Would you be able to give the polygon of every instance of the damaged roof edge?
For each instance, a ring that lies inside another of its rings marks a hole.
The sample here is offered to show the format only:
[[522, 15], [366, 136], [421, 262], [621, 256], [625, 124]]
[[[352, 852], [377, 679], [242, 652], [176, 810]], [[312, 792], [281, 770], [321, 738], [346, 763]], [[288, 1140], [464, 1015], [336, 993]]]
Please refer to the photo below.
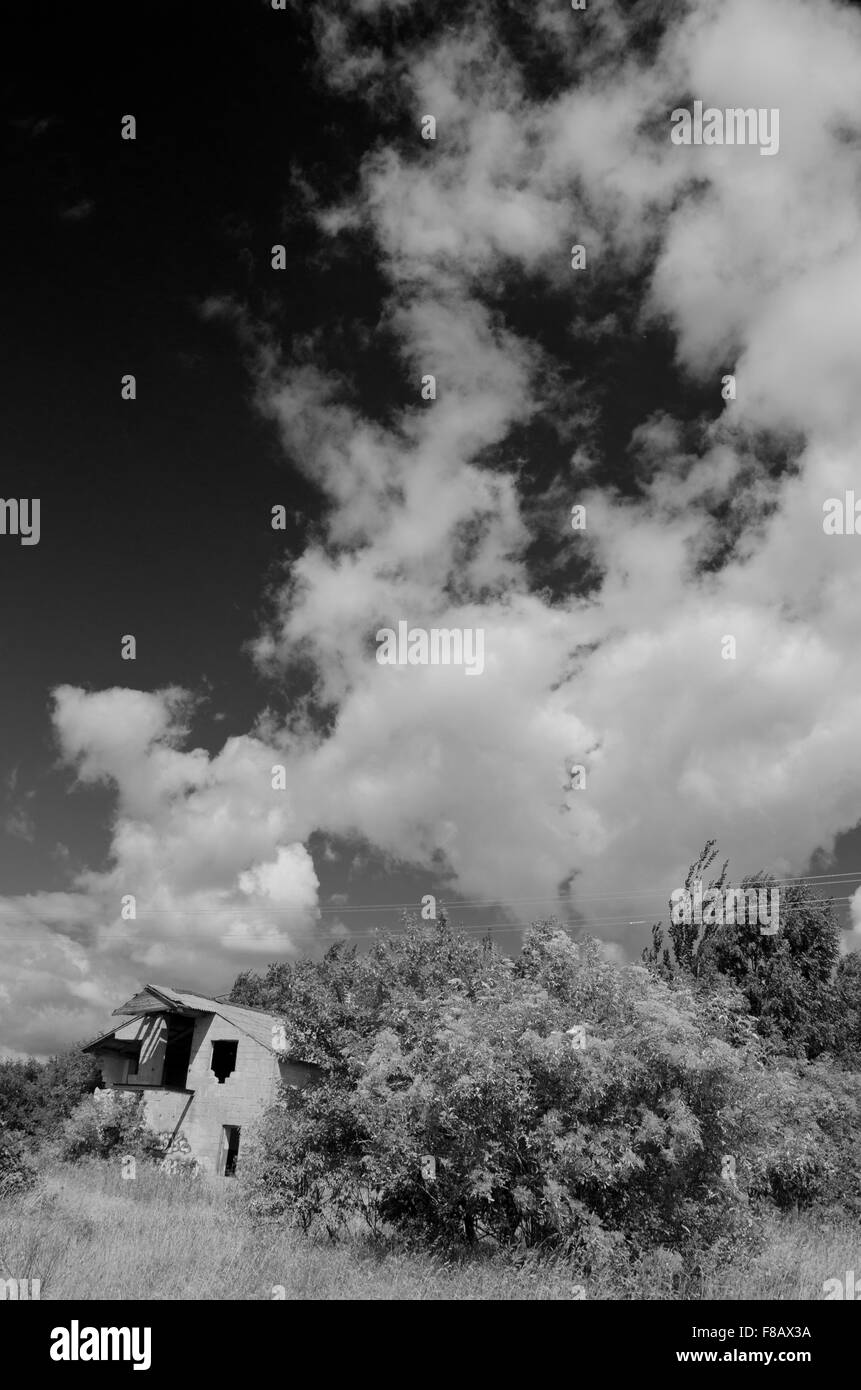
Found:
[[[127, 1021], [100, 1034], [82, 1046], [82, 1051], [94, 1051], [99, 1043], [104, 1042], [134, 1019], [164, 1012], [174, 1012], [193, 1017], [218, 1016], [263, 1048], [281, 1062], [313, 1068], [318, 1071], [326, 1070], [318, 1064], [297, 1056], [285, 1054], [275, 1049], [272, 1044], [272, 1027], [283, 1022], [283, 1016], [248, 1006], [230, 1004], [214, 997], [202, 995], [194, 991], [181, 991], [171, 987], [146, 984], [141, 991], [112, 1012], [112, 1016], [124, 1017]], [[252, 1016], [244, 1020], [233, 1016], [234, 1012], [241, 1012]], [[200, 1008], [199, 1004], [208, 1004], [213, 1007]]]

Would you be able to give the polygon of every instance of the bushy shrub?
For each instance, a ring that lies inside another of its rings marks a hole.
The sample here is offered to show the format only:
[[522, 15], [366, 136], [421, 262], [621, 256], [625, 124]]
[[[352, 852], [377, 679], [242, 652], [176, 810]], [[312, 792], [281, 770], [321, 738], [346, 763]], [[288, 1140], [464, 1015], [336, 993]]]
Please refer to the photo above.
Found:
[[60, 1150], [64, 1159], [73, 1160], [84, 1157], [107, 1158], [126, 1153], [138, 1158], [154, 1158], [160, 1155], [159, 1140], [146, 1124], [142, 1096], [109, 1089], [95, 1093], [81, 1101], [64, 1124]]
[[16, 1196], [32, 1187], [35, 1181], [35, 1171], [20, 1134], [10, 1130], [6, 1122], [0, 1119], [0, 1199]]
[[64, 1121], [82, 1098], [93, 1091], [100, 1081], [100, 1070], [93, 1057], [77, 1048], [72, 1048], [42, 1063], [32, 1059], [0, 1060], [0, 1109], [9, 1127], [40, 1141], [58, 1136]]
[[751, 1173], [750, 1195], [771, 1200], [780, 1210], [839, 1206], [854, 1214], [861, 1210], [861, 1075], [836, 1069], [821, 1058], [811, 1064], [796, 1063], [769, 1070], [773, 1103], [763, 1117], [764, 1133]]
[[[427, 929], [413, 921], [403, 935], [360, 957], [339, 950], [314, 969], [279, 967], [255, 988], [251, 976], [241, 979], [245, 999], [283, 1009], [296, 1053], [328, 1064], [323, 1085], [286, 1095], [266, 1117], [246, 1158], [244, 1183], [254, 1213], [326, 1224], [332, 1233], [357, 1217], [429, 1243], [488, 1240], [500, 1245], [564, 1248], [581, 1262], [621, 1241], [629, 1253], [672, 1251], [682, 1254], [746, 1238], [754, 1226], [745, 1189], [778, 1120], [760, 1041], [741, 1026], [743, 1006], [730, 988], [704, 998], [641, 967], [619, 968], [604, 961], [595, 943], [576, 944], [552, 922], [531, 929], [517, 963], [497, 955], [490, 945], [455, 937], [444, 922]], [[586, 1047], [575, 1051], [568, 1029], [585, 1025]], [[736, 1181], [721, 1178], [724, 1155], [735, 1159]]]

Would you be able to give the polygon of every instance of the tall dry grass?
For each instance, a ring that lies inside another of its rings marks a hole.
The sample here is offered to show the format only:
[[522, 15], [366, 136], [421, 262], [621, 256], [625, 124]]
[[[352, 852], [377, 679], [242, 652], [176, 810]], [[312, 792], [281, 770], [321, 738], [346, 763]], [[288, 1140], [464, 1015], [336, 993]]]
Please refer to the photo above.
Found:
[[286, 1299], [572, 1300], [578, 1283], [584, 1285], [587, 1299], [694, 1297], [706, 1299], [822, 1299], [824, 1281], [861, 1268], [861, 1228], [846, 1218], [823, 1222], [805, 1216], [773, 1220], [762, 1253], [745, 1264], [674, 1287], [670, 1271], [655, 1260], [623, 1287], [599, 1275], [587, 1279], [562, 1260], [512, 1262], [502, 1257], [478, 1256], [460, 1262], [426, 1254], [379, 1249], [358, 1238], [336, 1245], [309, 1239], [288, 1228], [249, 1226], [236, 1199], [237, 1184], [204, 1180], [193, 1184], [140, 1165], [136, 1180], [122, 1180], [118, 1166], [92, 1161], [74, 1165], [58, 1165], [47, 1171], [38, 1191], [0, 1206], [0, 1271], [3, 1277], [41, 1279], [41, 1299], [268, 1300], [281, 1285]]

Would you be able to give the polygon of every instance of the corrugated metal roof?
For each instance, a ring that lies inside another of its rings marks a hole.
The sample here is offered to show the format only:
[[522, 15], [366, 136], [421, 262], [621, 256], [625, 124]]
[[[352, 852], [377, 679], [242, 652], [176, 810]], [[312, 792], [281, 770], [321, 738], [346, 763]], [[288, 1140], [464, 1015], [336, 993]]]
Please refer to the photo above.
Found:
[[169, 987], [157, 985], [153, 987], [161, 994], [185, 1006], [218, 1015], [249, 1036], [269, 1051], [275, 1053], [272, 1044], [272, 1026], [282, 1021], [277, 1015], [252, 1008], [225, 1003], [210, 997], [187, 991], [179, 991]]
[[[269, 1052], [285, 1061], [311, 1066], [316, 1064], [306, 1063], [303, 1059], [276, 1052], [272, 1045], [272, 1027], [284, 1021], [278, 1015], [248, 1006], [225, 1003], [219, 999], [189, 991], [182, 991], [162, 985], [146, 985], [140, 993], [133, 998], [136, 1002], [148, 990], [154, 991], [152, 996], [155, 1001], [160, 996], [162, 1000], [204, 1013], [216, 1015], [224, 1019]], [[100, 1035], [85, 1046], [88, 1048], [128, 1026], [128, 1021]]]

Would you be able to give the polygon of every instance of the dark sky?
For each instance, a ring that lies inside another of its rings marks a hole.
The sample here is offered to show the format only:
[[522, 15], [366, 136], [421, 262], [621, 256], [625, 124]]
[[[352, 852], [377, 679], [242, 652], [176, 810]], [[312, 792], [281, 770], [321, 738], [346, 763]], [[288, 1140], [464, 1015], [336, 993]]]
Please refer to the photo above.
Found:
[[[207, 44], [219, 48], [213, 26], [222, 26], [220, 66], [193, 62], [195, 33], [176, 31], [176, 6], [154, 5], [138, 18], [141, 29], [160, 37], [111, 61], [81, 52], [64, 85], [44, 78], [41, 59], [8, 82], [7, 176], [12, 217], [6, 220], [2, 419], [6, 493], [41, 497], [42, 541], [38, 547], [0, 548], [3, 591], [16, 596], [3, 615], [3, 653], [2, 724], [10, 738], [6, 752], [25, 782], [40, 788], [38, 840], [3, 844], [3, 870], [8, 892], [58, 886], [58, 872], [43, 853], [53, 834], [89, 861], [98, 852], [109, 795], [92, 789], [76, 797], [74, 818], [62, 793], [70, 778], [53, 770], [47, 693], [60, 682], [97, 688], [134, 682], [147, 689], [173, 684], [212, 689], [195, 740], [210, 745], [213, 713], [224, 715], [215, 737], [247, 728], [260, 704], [260, 686], [240, 648], [254, 631], [263, 577], [283, 558], [292, 538], [260, 522], [277, 501], [294, 511], [314, 504], [313, 490], [289, 466], [250, 406], [237, 342], [222, 326], [203, 323], [198, 307], [209, 294], [272, 295], [268, 247], [288, 235], [290, 162], [314, 157], [325, 108], [301, 80], [302, 48], [292, 17], [247, 5], [224, 6], [206, 20]], [[283, 295], [299, 315], [305, 297], [292, 248]], [[120, 658], [120, 637], [129, 632], [138, 638], [135, 668]], [[137, 400], [122, 401], [119, 383], [127, 371], [136, 376]], [[136, 115], [137, 141], [120, 140], [121, 116]]]

